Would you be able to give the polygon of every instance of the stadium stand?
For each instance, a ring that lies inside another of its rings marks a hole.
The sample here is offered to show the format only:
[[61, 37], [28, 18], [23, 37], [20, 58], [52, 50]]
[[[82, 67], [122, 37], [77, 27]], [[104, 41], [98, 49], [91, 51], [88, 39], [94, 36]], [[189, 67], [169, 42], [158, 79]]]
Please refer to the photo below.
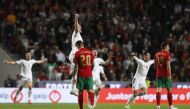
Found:
[[[64, 56], [67, 57], [70, 50], [70, 42], [73, 29], [73, 17], [75, 12], [80, 13], [80, 22], [82, 25], [83, 31], [82, 35], [85, 40], [85, 45], [92, 49], [97, 49], [101, 57], [106, 58], [105, 54], [109, 50], [114, 52], [113, 62], [109, 66], [105, 68], [107, 77], [108, 75], [108, 80], [113, 81], [130, 81], [135, 72], [136, 65], [130, 57], [130, 52], [135, 51], [140, 58], [143, 51], [150, 51], [152, 58], [154, 58], [154, 53], [160, 49], [160, 43], [163, 41], [168, 41], [171, 46], [172, 72], [173, 81], [181, 82], [190, 81], [190, 59], [189, 55], [190, 49], [190, 21], [189, 17], [190, 13], [190, 0], [87, 0], [41, 0], [37, 1], [29, 0], [21, 0], [18, 2], [10, 0], [3, 1], [0, 1], [0, 23], [1, 41], [11, 53], [14, 53], [22, 55], [25, 50], [31, 50], [36, 60], [42, 57], [47, 57], [49, 60], [48, 65], [40, 67], [43, 72], [44, 70], [50, 80], [56, 78], [51, 77], [54, 67], [61, 64], [56, 61], [56, 49], [59, 48]], [[69, 64], [67, 59], [62, 63], [66, 66], [64, 72], [63, 80], [68, 78], [69, 68], [68, 69]], [[153, 67], [151, 67], [148, 77], [150, 81], [155, 80], [155, 72]]]

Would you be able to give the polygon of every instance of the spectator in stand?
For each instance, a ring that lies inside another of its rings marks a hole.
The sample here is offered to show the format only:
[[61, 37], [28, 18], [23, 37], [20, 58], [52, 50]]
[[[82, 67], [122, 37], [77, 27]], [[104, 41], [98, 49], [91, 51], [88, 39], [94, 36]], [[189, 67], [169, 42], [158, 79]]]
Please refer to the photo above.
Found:
[[38, 76], [37, 81], [47, 81], [48, 79], [48, 78], [45, 73], [44, 71], [40, 71]]
[[10, 76], [9, 74], [4, 82], [4, 87], [16, 87], [16, 83], [15, 80], [13, 80]]
[[63, 62], [58, 62], [57, 66], [54, 68], [53, 72], [55, 76], [55, 80], [60, 81], [62, 80], [62, 76], [66, 67]]
[[55, 60], [55, 56], [54, 55], [50, 55], [48, 58], [48, 64], [46, 70], [48, 76], [48, 80], [55, 80], [55, 76], [53, 72], [54, 69], [57, 64]]
[[[116, 55], [113, 63], [105, 69], [105, 73], [108, 77], [108, 80], [116, 80], [123, 81], [124, 78], [130, 81], [134, 74], [136, 64], [131, 64], [127, 67], [122, 67], [129, 62], [133, 63], [134, 62], [127, 57], [132, 51], [136, 51], [139, 56], [143, 53], [143, 50], [150, 51], [152, 56], [158, 50], [159, 46], [162, 41], [169, 41], [171, 48], [171, 53], [175, 53], [173, 57], [175, 60], [171, 67], [179, 70], [174, 71], [174, 76], [180, 74], [179, 78], [176, 78], [176, 81], [189, 81], [189, 62], [185, 60], [187, 52], [190, 52], [190, 27], [189, 29], [190, 21], [190, 10], [189, 6], [190, 2], [189, 0], [146, 0], [87, 0], [89, 1], [81, 0], [43, 0], [45, 1], [22, 0], [18, 2], [13, 0], [5, 0], [1, 2], [0, 17], [1, 38], [4, 39], [3, 44], [13, 53], [22, 54], [23, 50], [31, 49], [35, 51], [39, 47], [35, 47], [35, 43], [37, 43], [41, 50], [47, 53], [43, 54], [48, 57], [51, 55], [56, 55], [56, 51], [54, 51], [53, 46], [58, 46], [63, 54], [67, 57], [70, 50], [70, 37], [72, 33], [73, 15], [76, 12], [80, 14], [81, 18], [81, 22], [83, 29], [84, 42], [86, 43], [87, 47], [97, 49], [101, 56], [108, 51], [105, 50], [109, 49], [113, 51]], [[55, 62], [60, 61], [64, 62], [65, 58], [63, 55]], [[152, 82], [155, 79], [153, 75], [147, 75]], [[52, 80], [51, 72], [50, 74], [48, 69], [47, 72], [50, 80]], [[120, 63], [116, 64], [119, 59]], [[117, 70], [119, 66], [121, 69]]]
[[57, 47], [59, 46], [56, 46], [55, 51], [56, 58], [57, 60], [55, 61], [60, 62], [64, 63], [65, 61], [65, 56], [62, 51]]

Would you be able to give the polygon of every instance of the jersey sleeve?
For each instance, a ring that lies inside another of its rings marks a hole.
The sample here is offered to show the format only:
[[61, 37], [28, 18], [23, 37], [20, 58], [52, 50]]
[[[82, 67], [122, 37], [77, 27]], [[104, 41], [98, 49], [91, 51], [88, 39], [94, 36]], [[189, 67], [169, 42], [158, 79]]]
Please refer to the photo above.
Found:
[[138, 58], [135, 56], [133, 56], [137, 63], [140, 64], [143, 62]]
[[105, 64], [105, 61], [103, 59], [99, 58], [99, 64]]
[[21, 65], [23, 61], [22, 60], [19, 60], [15, 62], [20, 65], [20, 63]]
[[150, 60], [149, 63], [151, 65], [156, 61], [154, 60]]
[[106, 73], [104, 71], [104, 68], [100, 66], [100, 73], [102, 74]]
[[37, 63], [38, 62], [34, 59], [32, 59], [31, 62], [33, 64]]

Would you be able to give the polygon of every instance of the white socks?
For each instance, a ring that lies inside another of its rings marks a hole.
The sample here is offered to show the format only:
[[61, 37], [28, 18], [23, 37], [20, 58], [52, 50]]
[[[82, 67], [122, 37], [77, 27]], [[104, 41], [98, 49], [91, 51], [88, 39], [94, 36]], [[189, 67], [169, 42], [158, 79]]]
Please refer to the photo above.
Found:
[[94, 104], [95, 106], [99, 98], [100, 94], [98, 93], [94, 94], [95, 97], [94, 98]]
[[128, 104], [132, 103], [135, 99], [134, 95], [132, 95], [129, 99], [127, 103]]
[[160, 109], [160, 106], [157, 106], [157, 109]]
[[73, 85], [72, 83], [72, 90], [75, 90], [76, 89], [76, 85]]
[[28, 91], [28, 99], [30, 100], [31, 99], [32, 91], [30, 88]]

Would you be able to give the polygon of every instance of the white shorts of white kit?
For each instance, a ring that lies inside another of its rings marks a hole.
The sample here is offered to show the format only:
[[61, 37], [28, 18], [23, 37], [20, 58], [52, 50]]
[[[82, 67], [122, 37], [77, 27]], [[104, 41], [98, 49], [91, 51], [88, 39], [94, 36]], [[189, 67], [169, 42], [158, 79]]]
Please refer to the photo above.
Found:
[[20, 86], [24, 87], [27, 83], [32, 82], [32, 78], [25, 77], [21, 77], [20, 81], [19, 82], [18, 87], [22, 87]]
[[143, 88], [147, 88], [147, 86], [145, 80], [139, 79], [134, 78], [132, 82], [132, 88], [133, 90], [137, 90]]
[[93, 78], [93, 89], [100, 88], [102, 88], [102, 83], [100, 79], [98, 78]]

